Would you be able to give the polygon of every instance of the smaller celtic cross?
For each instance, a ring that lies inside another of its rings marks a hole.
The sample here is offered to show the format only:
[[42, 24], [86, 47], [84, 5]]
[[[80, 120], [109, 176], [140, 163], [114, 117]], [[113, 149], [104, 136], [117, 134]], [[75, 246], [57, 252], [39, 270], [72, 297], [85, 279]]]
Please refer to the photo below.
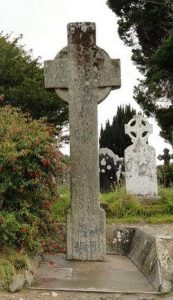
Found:
[[173, 159], [173, 154], [169, 154], [169, 152], [170, 150], [166, 148], [163, 150], [164, 154], [163, 155], [159, 155], [157, 158], [160, 160], [163, 160], [164, 161], [164, 165], [167, 166], [170, 164], [170, 160]]
[[141, 144], [146, 144], [148, 141], [148, 137], [152, 132], [152, 125], [148, 123], [148, 121], [141, 115], [135, 115], [129, 122], [129, 123], [125, 125], [125, 133], [129, 135], [133, 143], [135, 144], [139, 142], [143, 143]]

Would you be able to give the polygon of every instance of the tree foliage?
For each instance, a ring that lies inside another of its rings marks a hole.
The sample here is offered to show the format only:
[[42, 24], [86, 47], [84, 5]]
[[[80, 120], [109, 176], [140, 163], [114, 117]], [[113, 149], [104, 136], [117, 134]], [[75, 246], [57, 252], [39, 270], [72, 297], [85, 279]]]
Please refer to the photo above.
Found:
[[32, 56], [32, 52], [25, 52], [24, 47], [20, 44], [22, 36], [17, 37], [12, 39], [10, 35], [3, 35], [1, 32], [0, 39], [0, 94], [4, 94], [5, 98], [4, 105], [9, 104], [13, 106], [18, 107], [22, 109], [22, 111], [30, 113], [31, 117], [34, 119], [38, 119], [42, 117], [47, 117], [49, 122], [55, 125], [62, 125], [67, 122], [68, 118], [68, 113], [66, 104], [60, 100], [54, 91], [46, 91], [44, 85], [44, 77], [43, 68], [38, 59], [34, 59]]
[[128, 45], [133, 47], [132, 52], [132, 59], [140, 71], [143, 75], [143, 79], [139, 81], [139, 85], [134, 90], [134, 97], [143, 109], [148, 115], [153, 114], [161, 127], [161, 134], [167, 141], [171, 142], [171, 133], [173, 129], [173, 45], [173, 5], [172, 0], [108, 0], [108, 5], [119, 18], [118, 23], [118, 31], [121, 39]]
[[125, 148], [131, 144], [131, 140], [125, 133], [125, 129], [124, 127], [136, 113], [136, 111], [129, 106], [131, 105], [126, 105], [125, 107], [120, 105], [117, 109], [117, 114], [113, 117], [113, 121], [110, 125], [109, 119], [106, 123], [105, 128], [101, 127], [99, 144], [100, 142], [100, 148], [102, 148], [107, 147], [120, 157], [124, 157], [124, 152]]

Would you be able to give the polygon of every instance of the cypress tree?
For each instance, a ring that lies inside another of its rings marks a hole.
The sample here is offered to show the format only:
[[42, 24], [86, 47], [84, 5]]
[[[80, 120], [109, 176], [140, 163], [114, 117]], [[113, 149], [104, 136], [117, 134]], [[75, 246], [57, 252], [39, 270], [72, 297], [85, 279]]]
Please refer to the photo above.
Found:
[[136, 113], [136, 111], [129, 105], [125, 105], [127, 106], [120, 106], [117, 108], [117, 112], [116, 114], [113, 118], [111, 125], [108, 119], [106, 122], [105, 128], [104, 130], [103, 126], [101, 127], [99, 143], [101, 148], [107, 147], [120, 157], [124, 157], [124, 151], [131, 143], [131, 139], [125, 133], [125, 129], [124, 127]]

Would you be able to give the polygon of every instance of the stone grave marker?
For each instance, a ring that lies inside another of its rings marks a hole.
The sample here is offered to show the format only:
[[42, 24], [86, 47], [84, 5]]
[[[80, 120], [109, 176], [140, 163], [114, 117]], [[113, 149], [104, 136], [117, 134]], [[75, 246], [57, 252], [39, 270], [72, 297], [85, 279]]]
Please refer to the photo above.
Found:
[[163, 160], [164, 161], [164, 165], [167, 166], [169, 166], [171, 158], [172, 160], [173, 158], [173, 154], [168, 153], [170, 152], [170, 150], [166, 148], [163, 150], [164, 154], [162, 155], [158, 155], [158, 157], [156, 157], [160, 160]]
[[115, 154], [114, 153], [113, 151], [107, 148], [102, 148], [99, 150], [99, 154], [100, 182], [100, 191], [103, 192], [109, 192], [113, 190], [115, 190], [119, 183], [121, 174], [122, 172], [122, 168], [124, 159], [123, 158], [119, 158], [119, 156]]
[[45, 74], [45, 87], [55, 89], [60, 98], [69, 103], [70, 141], [71, 171], [71, 207], [67, 217], [67, 259], [82, 260], [104, 260], [106, 252], [105, 227], [105, 212], [100, 208], [99, 199], [99, 167], [98, 144], [97, 113], [97, 104], [106, 98], [112, 89], [120, 88], [120, 64], [119, 60], [110, 59], [107, 53], [96, 46], [96, 32], [95, 23], [70, 23], [68, 26], [68, 46], [61, 50], [57, 55], [53, 61], [46, 61], [44, 66]]
[[158, 196], [157, 181], [156, 156], [154, 148], [148, 145], [148, 137], [151, 132], [152, 134], [152, 125], [148, 123], [148, 121], [141, 115], [135, 115], [129, 122], [129, 123], [125, 125], [125, 133], [129, 135], [131, 139], [133, 144], [126, 148], [125, 153], [125, 168], [126, 188], [127, 192], [140, 196], [148, 198], [154, 198]]
[[162, 177], [159, 183], [162, 185], [164, 185], [164, 187], [168, 187], [172, 185], [172, 177], [170, 173], [170, 162], [172, 158], [173, 160], [173, 154], [168, 153], [171, 151], [167, 148], [166, 147], [163, 151], [164, 154], [162, 155], [158, 155], [157, 159], [158, 158], [161, 162], [162, 160], [164, 161], [164, 165], [162, 166], [160, 166], [161, 176], [162, 174], [161, 178]]

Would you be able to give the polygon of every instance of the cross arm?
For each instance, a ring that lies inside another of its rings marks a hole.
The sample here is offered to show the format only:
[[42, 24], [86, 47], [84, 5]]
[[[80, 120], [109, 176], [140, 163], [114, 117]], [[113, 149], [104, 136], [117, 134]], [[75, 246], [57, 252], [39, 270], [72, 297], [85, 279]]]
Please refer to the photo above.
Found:
[[58, 59], [46, 61], [44, 63], [44, 70], [45, 86], [46, 88], [50, 88], [54, 89], [59, 88], [68, 88], [67, 77], [67, 59], [66, 59], [60, 58], [62, 59]]
[[158, 155], [157, 157], [160, 161], [164, 159], [162, 155]]
[[100, 87], [110, 87], [113, 89], [115, 89], [120, 88], [121, 84], [121, 75], [120, 64], [120, 60], [118, 59], [105, 59], [104, 62], [103, 67], [98, 77], [98, 81], [97, 86]]

